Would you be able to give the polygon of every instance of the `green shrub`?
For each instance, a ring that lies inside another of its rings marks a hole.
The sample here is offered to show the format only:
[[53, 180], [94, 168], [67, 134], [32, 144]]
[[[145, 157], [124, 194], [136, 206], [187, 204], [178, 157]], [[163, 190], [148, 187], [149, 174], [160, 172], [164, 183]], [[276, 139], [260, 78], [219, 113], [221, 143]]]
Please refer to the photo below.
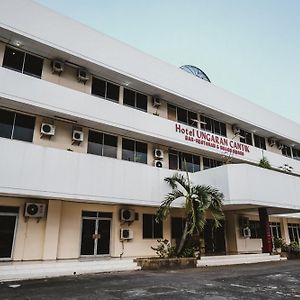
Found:
[[265, 156], [263, 156], [259, 163], [259, 166], [263, 168], [270, 169], [271, 169], [271, 166], [268, 160]]
[[162, 240], [163, 239], [159, 239], [158, 241], [157, 239], [158, 244], [157, 247], [151, 247], [152, 250], [156, 251], [156, 254], [161, 258], [169, 258], [176, 257], [176, 247], [172, 246], [171, 246], [170, 242], [166, 239]]
[[277, 249], [279, 248], [282, 249], [284, 248], [285, 244], [284, 240], [281, 238], [276, 238], [275, 236], [274, 241], [274, 248]]

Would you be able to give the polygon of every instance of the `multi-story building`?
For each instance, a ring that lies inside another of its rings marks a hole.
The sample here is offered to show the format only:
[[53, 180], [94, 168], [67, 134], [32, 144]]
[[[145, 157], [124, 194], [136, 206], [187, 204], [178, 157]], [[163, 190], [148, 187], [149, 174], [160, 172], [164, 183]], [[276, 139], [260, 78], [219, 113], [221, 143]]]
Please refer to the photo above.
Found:
[[[2, 2], [0, 13], [0, 155], [0, 259], [29, 260], [67, 259], [88, 256], [107, 255], [111, 257], [153, 255], [151, 248], [159, 238], [176, 239], [182, 229], [183, 210], [179, 204], [172, 209], [171, 217], [161, 223], [154, 222], [155, 212], [169, 189], [163, 179], [187, 168], [194, 184], [210, 184], [225, 194], [224, 210], [225, 214], [222, 228], [213, 231], [209, 218], [203, 234], [203, 251], [207, 253], [222, 253], [259, 252], [268, 244], [268, 218], [272, 235], [289, 241], [300, 241], [300, 220], [294, 216], [281, 215], [300, 211], [300, 125], [278, 115], [218, 87], [181, 69], [161, 61], [33, 2], [12, 0]], [[257, 167], [262, 157], [266, 157], [272, 166], [271, 170]], [[251, 238], [245, 238], [244, 227], [251, 228]], [[207, 79], [199, 70], [201, 77]]]

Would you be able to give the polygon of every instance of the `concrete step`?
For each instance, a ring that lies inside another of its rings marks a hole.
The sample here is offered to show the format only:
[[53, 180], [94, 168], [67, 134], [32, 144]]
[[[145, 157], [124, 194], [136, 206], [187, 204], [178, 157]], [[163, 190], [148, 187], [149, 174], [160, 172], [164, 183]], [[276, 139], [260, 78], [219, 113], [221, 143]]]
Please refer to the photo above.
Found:
[[203, 256], [202, 255], [201, 260], [216, 260], [220, 259], [223, 260], [224, 258], [228, 259], [243, 258], [256, 257], [254, 258], [266, 257], [270, 257], [270, 254], [268, 253], [252, 253], [250, 254], [242, 254], [228, 255], [210, 256]]
[[2, 265], [0, 263], [0, 281], [13, 281], [22, 280], [43, 278], [75, 275], [92, 273], [111, 272], [127, 271], [140, 270], [141, 268], [134, 263], [132, 259], [108, 259], [110, 260], [96, 261], [82, 261], [54, 262], [29, 262], [21, 263], [21, 262]]
[[273, 262], [285, 260], [287, 259], [285, 258], [280, 257], [280, 255], [272, 255], [266, 254], [268, 255], [262, 255], [250, 254], [248, 255], [237, 255], [219, 256], [214, 261], [213, 257], [209, 257], [209, 259], [206, 258], [208, 257], [202, 257], [200, 261], [199, 259], [197, 262], [197, 267], [216, 266], [232, 265], [243, 264], [257, 263], [266, 262]]

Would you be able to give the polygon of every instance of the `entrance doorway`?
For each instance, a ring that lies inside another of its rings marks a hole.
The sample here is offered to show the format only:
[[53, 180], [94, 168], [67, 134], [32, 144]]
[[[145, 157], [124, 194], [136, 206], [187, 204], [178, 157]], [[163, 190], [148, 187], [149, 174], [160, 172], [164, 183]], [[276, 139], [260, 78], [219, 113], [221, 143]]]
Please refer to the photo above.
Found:
[[224, 221], [220, 221], [221, 225], [219, 228], [214, 228], [212, 220], [208, 219], [204, 229], [205, 252], [205, 254], [209, 255], [218, 254], [224, 254], [226, 253], [225, 242], [225, 225]]
[[83, 211], [82, 214], [82, 224], [81, 247], [81, 255], [85, 256], [110, 255], [110, 247], [111, 225], [112, 213], [94, 212]]
[[14, 244], [16, 229], [17, 220], [19, 209], [18, 207], [0, 206], [0, 260], [11, 260], [12, 258]]

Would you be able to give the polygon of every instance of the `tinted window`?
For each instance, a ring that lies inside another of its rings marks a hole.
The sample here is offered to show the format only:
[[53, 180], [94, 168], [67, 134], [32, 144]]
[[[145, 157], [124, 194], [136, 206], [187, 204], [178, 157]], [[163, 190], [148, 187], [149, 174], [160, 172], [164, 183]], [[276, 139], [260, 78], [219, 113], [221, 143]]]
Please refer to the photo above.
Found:
[[171, 238], [174, 239], [181, 239], [183, 232], [184, 226], [184, 222], [183, 218], [171, 218]]
[[130, 106], [135, 107], [135, 92], [131, 90], [125, 89], [124, 90], [124, 97], [123, 102], [125, 105], [129, 105]]
[[95, 95], [103, 97], [105, 97], [106, 83], [106, 82], [97, 78], [93, 77], [92, 82], [92, 94]]
[[149, 238], [153, 239], [154, 238], [158, 239], [159, 238], [163, 238], [163, 226], [162, 222], [157, 223], [155, 220], [155, 215], [149, 214], [143, 214], [143, 238], [145, 239]]
[[178, 153], [177, 151], [169, 150], [169, 169], [176, 170], [178, 169]]
[[0, 137], [9, 138], [11, 138], [12, 134], [13, 125], [14, 121], [15, 113], [3, 110], [0, 109]]
[[25, 53], [21, 51], [7, 47], [6, 46], [3, 62], [3, 66], [9, 68], [22, 72], [24, 60], [24, 57]]
[[133, 140], [123, 139], [122, 142], [122, 158], [123, 160], [134, 161], [134, 142]]
[[16, 114], [15, 124], [13, 134], [13, 139], [21, 140], [23, 141], [32, 142], [34, 130], [35, 121], [35, 117], [29, 116], [28, 115]]
[[260, 148], [266, 150], [266, 147], [265, 138], [254, 134], [254, 143], [255, 147]]
[[197, 128], [198, 124], [196, 121], [197, 121], [197, 113], [196, 113], [189, 111], [188, 112], [188, 125], [192, 126], [193, 127]]
[[26, 74], [35, 76], [39, 78], [41, 77], [43, 65], [43, 59], [39, 57], [26, 53], [24, 66], [23, 73]]
[[138, 162], [142, 163], [147, 164], [147, 145], [146, 143], [136, 142], [136, 156], [135, 161]]
[[139, 93], [137, 93], [136, 96], [136, 107], [142, 110], [147, 111], [147, 96]]
[[252, 145], [252, 134], [246, 131], [242, 130], [240, 130], [240, 142], [245, 143], [249, 145]]
[[111, 83], [107, 82], [107, 93], [106, 98], [109, 99], [116, 101], [119, 101], [119, 86], [116, 85]]
[[102, 155], [103, 141], [103, 133], [93, 131], [89, 131], [88, 142], [88, 148], [87, 152], [91, 154], [100, 155]]
[[178, 122], [181, 122], [187, 124], [187, 110], [177, 107], [177, 118]]
[[115, 136], [105, 134], [104, 137], [103, 155], [104, 156], [115, 158], [117, 157], [117, 137]]

